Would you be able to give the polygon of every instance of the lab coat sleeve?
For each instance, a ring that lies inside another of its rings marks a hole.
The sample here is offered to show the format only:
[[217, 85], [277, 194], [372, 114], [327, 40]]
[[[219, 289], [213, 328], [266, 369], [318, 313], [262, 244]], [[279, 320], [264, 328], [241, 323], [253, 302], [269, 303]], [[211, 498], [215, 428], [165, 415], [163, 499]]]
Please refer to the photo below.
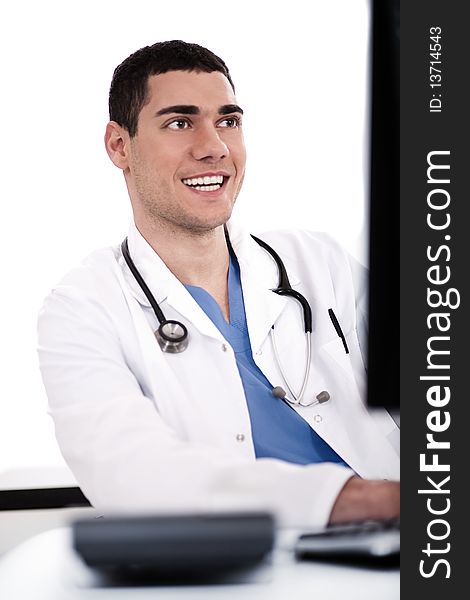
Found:
[[320, 526], [326, 523], [337, 495], [352, 473], [349, 469], [330, 464], [299, 466], [272, 459], [250, 460], [198, 443], [181, 440], [160, 417], [153, 402], [144, 395], [136, 378], [126, 363], [118, 333], [107, 310], [100, 302], [64, 285], [46, 299], [39, 318], [39, 352], [40, 366], [49, 401], [49, 411], [54, 420], [57, 439], [64, 457], [84, 493], [95, 507], [104, 513], [119, 511], [185, 511], [265, 509], [274, 513], [282, 526]]

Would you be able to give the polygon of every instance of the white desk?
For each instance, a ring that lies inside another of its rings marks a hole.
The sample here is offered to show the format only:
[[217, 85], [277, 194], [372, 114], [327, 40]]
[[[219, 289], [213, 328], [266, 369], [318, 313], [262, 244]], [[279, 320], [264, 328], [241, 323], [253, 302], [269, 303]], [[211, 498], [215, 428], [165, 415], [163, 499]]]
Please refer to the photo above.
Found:
[[227, 600], [231, 599], [254, 600], [393, 600], [399, 599], [399, 571], [379, 568], [351, 567], [312, 562], [296, 562], [290, 550], [293, 532], [283, 532], [278, 538], [278, 544], [271, 563], [252, 571], [245, 582], [193, 586], [104, 587], [99, 585], [94, 575], [75, 554], [71, 546], [71, 529], [59, 528], [39, 534], [16, 547], [0, 559], [0, 599], [12, 600], [27, 598], [31, 600], [107, 600], [111, 598], [121, 600], [146, 600], [151, 598], [161, 600], [185, 599], [192, 600]]

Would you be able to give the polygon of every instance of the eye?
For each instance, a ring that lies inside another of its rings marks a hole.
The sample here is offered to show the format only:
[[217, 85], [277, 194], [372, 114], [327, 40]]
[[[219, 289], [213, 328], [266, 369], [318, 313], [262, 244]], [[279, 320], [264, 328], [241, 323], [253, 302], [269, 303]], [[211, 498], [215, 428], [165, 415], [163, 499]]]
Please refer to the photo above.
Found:
[[224, 128], [236, 128], [240, 126], [241, 124], [241, 119], [238, 117], [232, 116], [234, 117], [228, 117], [222, 120], [218, 123], [218, 126]]
[[189, 126], [189, 122], [185, 119], [175, 119], [167, 124], [165, 127], [172, 130], [180, 130], [187, 129]]

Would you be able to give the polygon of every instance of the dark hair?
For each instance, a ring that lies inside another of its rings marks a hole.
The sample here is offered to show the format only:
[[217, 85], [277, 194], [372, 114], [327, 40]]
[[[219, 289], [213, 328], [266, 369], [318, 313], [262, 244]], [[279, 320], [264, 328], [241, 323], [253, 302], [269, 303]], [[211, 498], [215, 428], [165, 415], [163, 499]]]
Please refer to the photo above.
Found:
[[126, 129], [131, 137], [135, 136], [137, 129], [138, 117], [143, 106], [149, 101], [148, 94], [148, 80], [151, 76], [173, 71], [221, 72], [229, 81], [234, 91], [235, 89], [227, 67], [223, 60], [207, 49], [199, 45], [178, 40], [173, 40], [153, 44], [140, 49], [128, 57], [115, 69], [109, 92], [109, 110], [110, 120], [114, 121]]

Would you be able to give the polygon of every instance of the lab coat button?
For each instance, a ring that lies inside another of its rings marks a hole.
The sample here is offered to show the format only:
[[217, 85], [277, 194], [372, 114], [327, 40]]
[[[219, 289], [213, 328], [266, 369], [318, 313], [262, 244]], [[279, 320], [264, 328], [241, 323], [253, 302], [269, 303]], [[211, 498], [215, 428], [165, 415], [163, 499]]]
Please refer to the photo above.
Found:
[[263, 352], [262, 349], [260, 349], [255, 353], [258, 355], [262, 355]]
[[222, 346], [221, 347], [223, 352], [227, 352], [227, 348], [228, 349], [226, 344], [222, 344]]
[[314, 421], [317, 423], [321, 423], [323, 419], [322, 420], [322, 416], [318, 414], [317, 413], [314, 417]]
[[236, 435], [236, 440], [240, 442], [243, 442], [245, 439], [245, 435], [241, 433], [240, 433]]

